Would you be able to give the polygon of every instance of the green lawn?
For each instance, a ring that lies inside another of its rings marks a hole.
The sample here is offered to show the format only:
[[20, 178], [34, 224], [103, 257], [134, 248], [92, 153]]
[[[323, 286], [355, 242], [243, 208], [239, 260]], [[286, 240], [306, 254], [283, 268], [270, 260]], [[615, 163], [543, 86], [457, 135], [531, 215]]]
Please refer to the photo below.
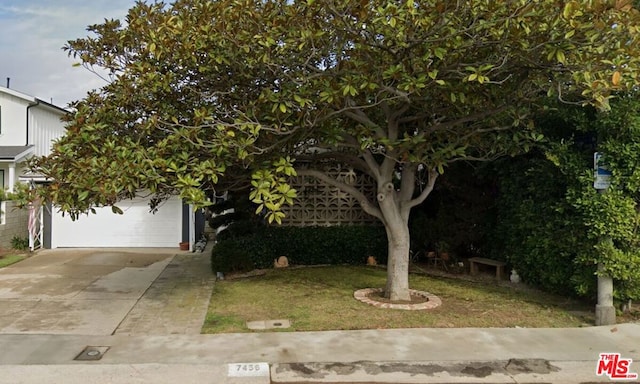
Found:
[[10, 254], [5, 256], [0, 257], [0, 268], [2, 268], [20, 261], [24, 259], [26, 257], [23, 255], [14, 254]]
[[411, 311], [379, 309], [353, 299], [353, 292], [358, 289], [372, 287], [384, 287], [387, 272], [382, 268], [366, 267], [333, 266], [305, 268], [269, 270], [265, 275], [242, 279], [218, 281], [215, 286], [202, 333], [248, 332], [244, 322], [259, 320], [290, 319], [292, 323], [291, 331], [432, 327], [572, 327], [592, 324], [591, 307], [570, 300], [528, 289], [521, 289], [489, 280], [471, 281], [441, 277], [412, 274], [410, 282], [411, 288], [426, 291], [439, 296], [443, 303], [438, 309], [419, 311]]

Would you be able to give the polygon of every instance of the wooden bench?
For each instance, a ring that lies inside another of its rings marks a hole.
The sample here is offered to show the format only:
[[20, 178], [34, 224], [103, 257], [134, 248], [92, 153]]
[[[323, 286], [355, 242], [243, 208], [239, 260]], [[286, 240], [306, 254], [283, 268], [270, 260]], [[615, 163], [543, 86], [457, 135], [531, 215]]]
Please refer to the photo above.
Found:
[[506, 265], [505, 262], [479, 257], [473, 257], [468, 259], [470, 266], [470, 271], [471, 275], [476, 275], [478, 272], [478, 265], [480, 264], [492, 266], [496, 266], [496, 278], [501, 280], [504, 275], [504, 269]]

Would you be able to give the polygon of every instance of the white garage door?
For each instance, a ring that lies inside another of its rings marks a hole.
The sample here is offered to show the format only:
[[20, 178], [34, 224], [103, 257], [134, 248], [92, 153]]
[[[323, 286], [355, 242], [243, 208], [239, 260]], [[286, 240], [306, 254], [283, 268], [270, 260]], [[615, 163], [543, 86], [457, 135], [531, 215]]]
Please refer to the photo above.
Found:
[[68, 215], [63, 216], [57, 212], [52, 214], [51, 235], [51, 248], [66, 247], [178, 247], [182, 233], [182, 204], [179, 198], [172, 198], [164, 203], [155, 214], [149, 212], [148, 201], [141, 199], [121, 201], [116, 205], [124, 211], [124, 215], [114, 214], [110, 207], [97, 209], [97, 214], [82, 215], [76, 221], [72, 221]]

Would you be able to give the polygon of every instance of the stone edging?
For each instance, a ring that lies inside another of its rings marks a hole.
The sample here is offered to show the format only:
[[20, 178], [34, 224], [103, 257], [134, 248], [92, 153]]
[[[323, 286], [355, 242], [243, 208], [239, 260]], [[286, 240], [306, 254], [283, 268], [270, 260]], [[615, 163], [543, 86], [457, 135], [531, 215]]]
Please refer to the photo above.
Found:
[[426, 298], [428, 301], [422, 303], [412, 304], [397, 304], [380, 302], [368, 297], [371, 293], [380, 292], [384, 290], [380, 288], [366, 288], [354, 292], [354, 298], [365, 303], [379, 308], [388, 309], [415, 310], [420, 310], [433, 309], [441, 305], [442, 303], [440, 298], [430, 293], [423, 291], [419, 291], [411, 289], [409, 290], [411, 295], [420, 296]]

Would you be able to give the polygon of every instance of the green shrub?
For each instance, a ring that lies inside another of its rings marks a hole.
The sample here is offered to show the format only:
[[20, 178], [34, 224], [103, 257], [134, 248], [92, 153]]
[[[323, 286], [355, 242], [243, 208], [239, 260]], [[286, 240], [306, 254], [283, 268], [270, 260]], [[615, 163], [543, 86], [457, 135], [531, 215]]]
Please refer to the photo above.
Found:
[[499, 183], [499, 195], [496, 201], [497, 211], [497, 220], [490, 237], [490, 257], [505, 260], [515, 269], [525, 282], [539, 287], [547, 291], [568, 295], [583, 295], [590, 296], [593, 292], [593, 280], [594, 267], [577, 262], [580, 255], [587, 251], [593, 245], [588, 241], [580, 215], [566, 200], [567, 185], [571, 182], [571, 177], [564, 174], [548, 160], [533, 156], [524, 156], [519, 158], [506, 160], [496, 163], [497, 172], [500, 176]]
[[220, 240], [214, 247], [212, 253], [212, 267], [215, 272], [245, 271], [257, 268], [270, 268], [277, 257], [286, 255], [291, 265], [305, 265], [342, 264], [361, 265], [365, 263], [368, 256], [374, 256], [380, 264], [386, 263], [387, 253], [387, 242], [384, 229], [380, 227], [364, 226], [335, 226], [331, 227], [263, 227], [253, 234]]
[[[226, 273], [230, 272], [245, 271], [253, 269], [253, 264], [249, 257], [249, 253], [245, 247], [244, 248], [240, 241], [231, 240], [222, 242], [214, 247], [214, 253], [215, 257], [212, 257], [212, 270], [215, 272], [222, 272]], [[223, 246], [219, 246], [219, 244], [224, 244]]]
[[14, 236], [11, 240], [11, 247], [16, 250], [27, 250], [29, 247], [29, 238], [25, 237]]
[[240, 220], [236, 221], [230, 222], [226, 224], [226, 228], [218, 233], [216, 237], [217, 239], [222, 240], [233, 238], [236, 238], [248, 236], [258, 231], [263, 225], [252, 220]]

